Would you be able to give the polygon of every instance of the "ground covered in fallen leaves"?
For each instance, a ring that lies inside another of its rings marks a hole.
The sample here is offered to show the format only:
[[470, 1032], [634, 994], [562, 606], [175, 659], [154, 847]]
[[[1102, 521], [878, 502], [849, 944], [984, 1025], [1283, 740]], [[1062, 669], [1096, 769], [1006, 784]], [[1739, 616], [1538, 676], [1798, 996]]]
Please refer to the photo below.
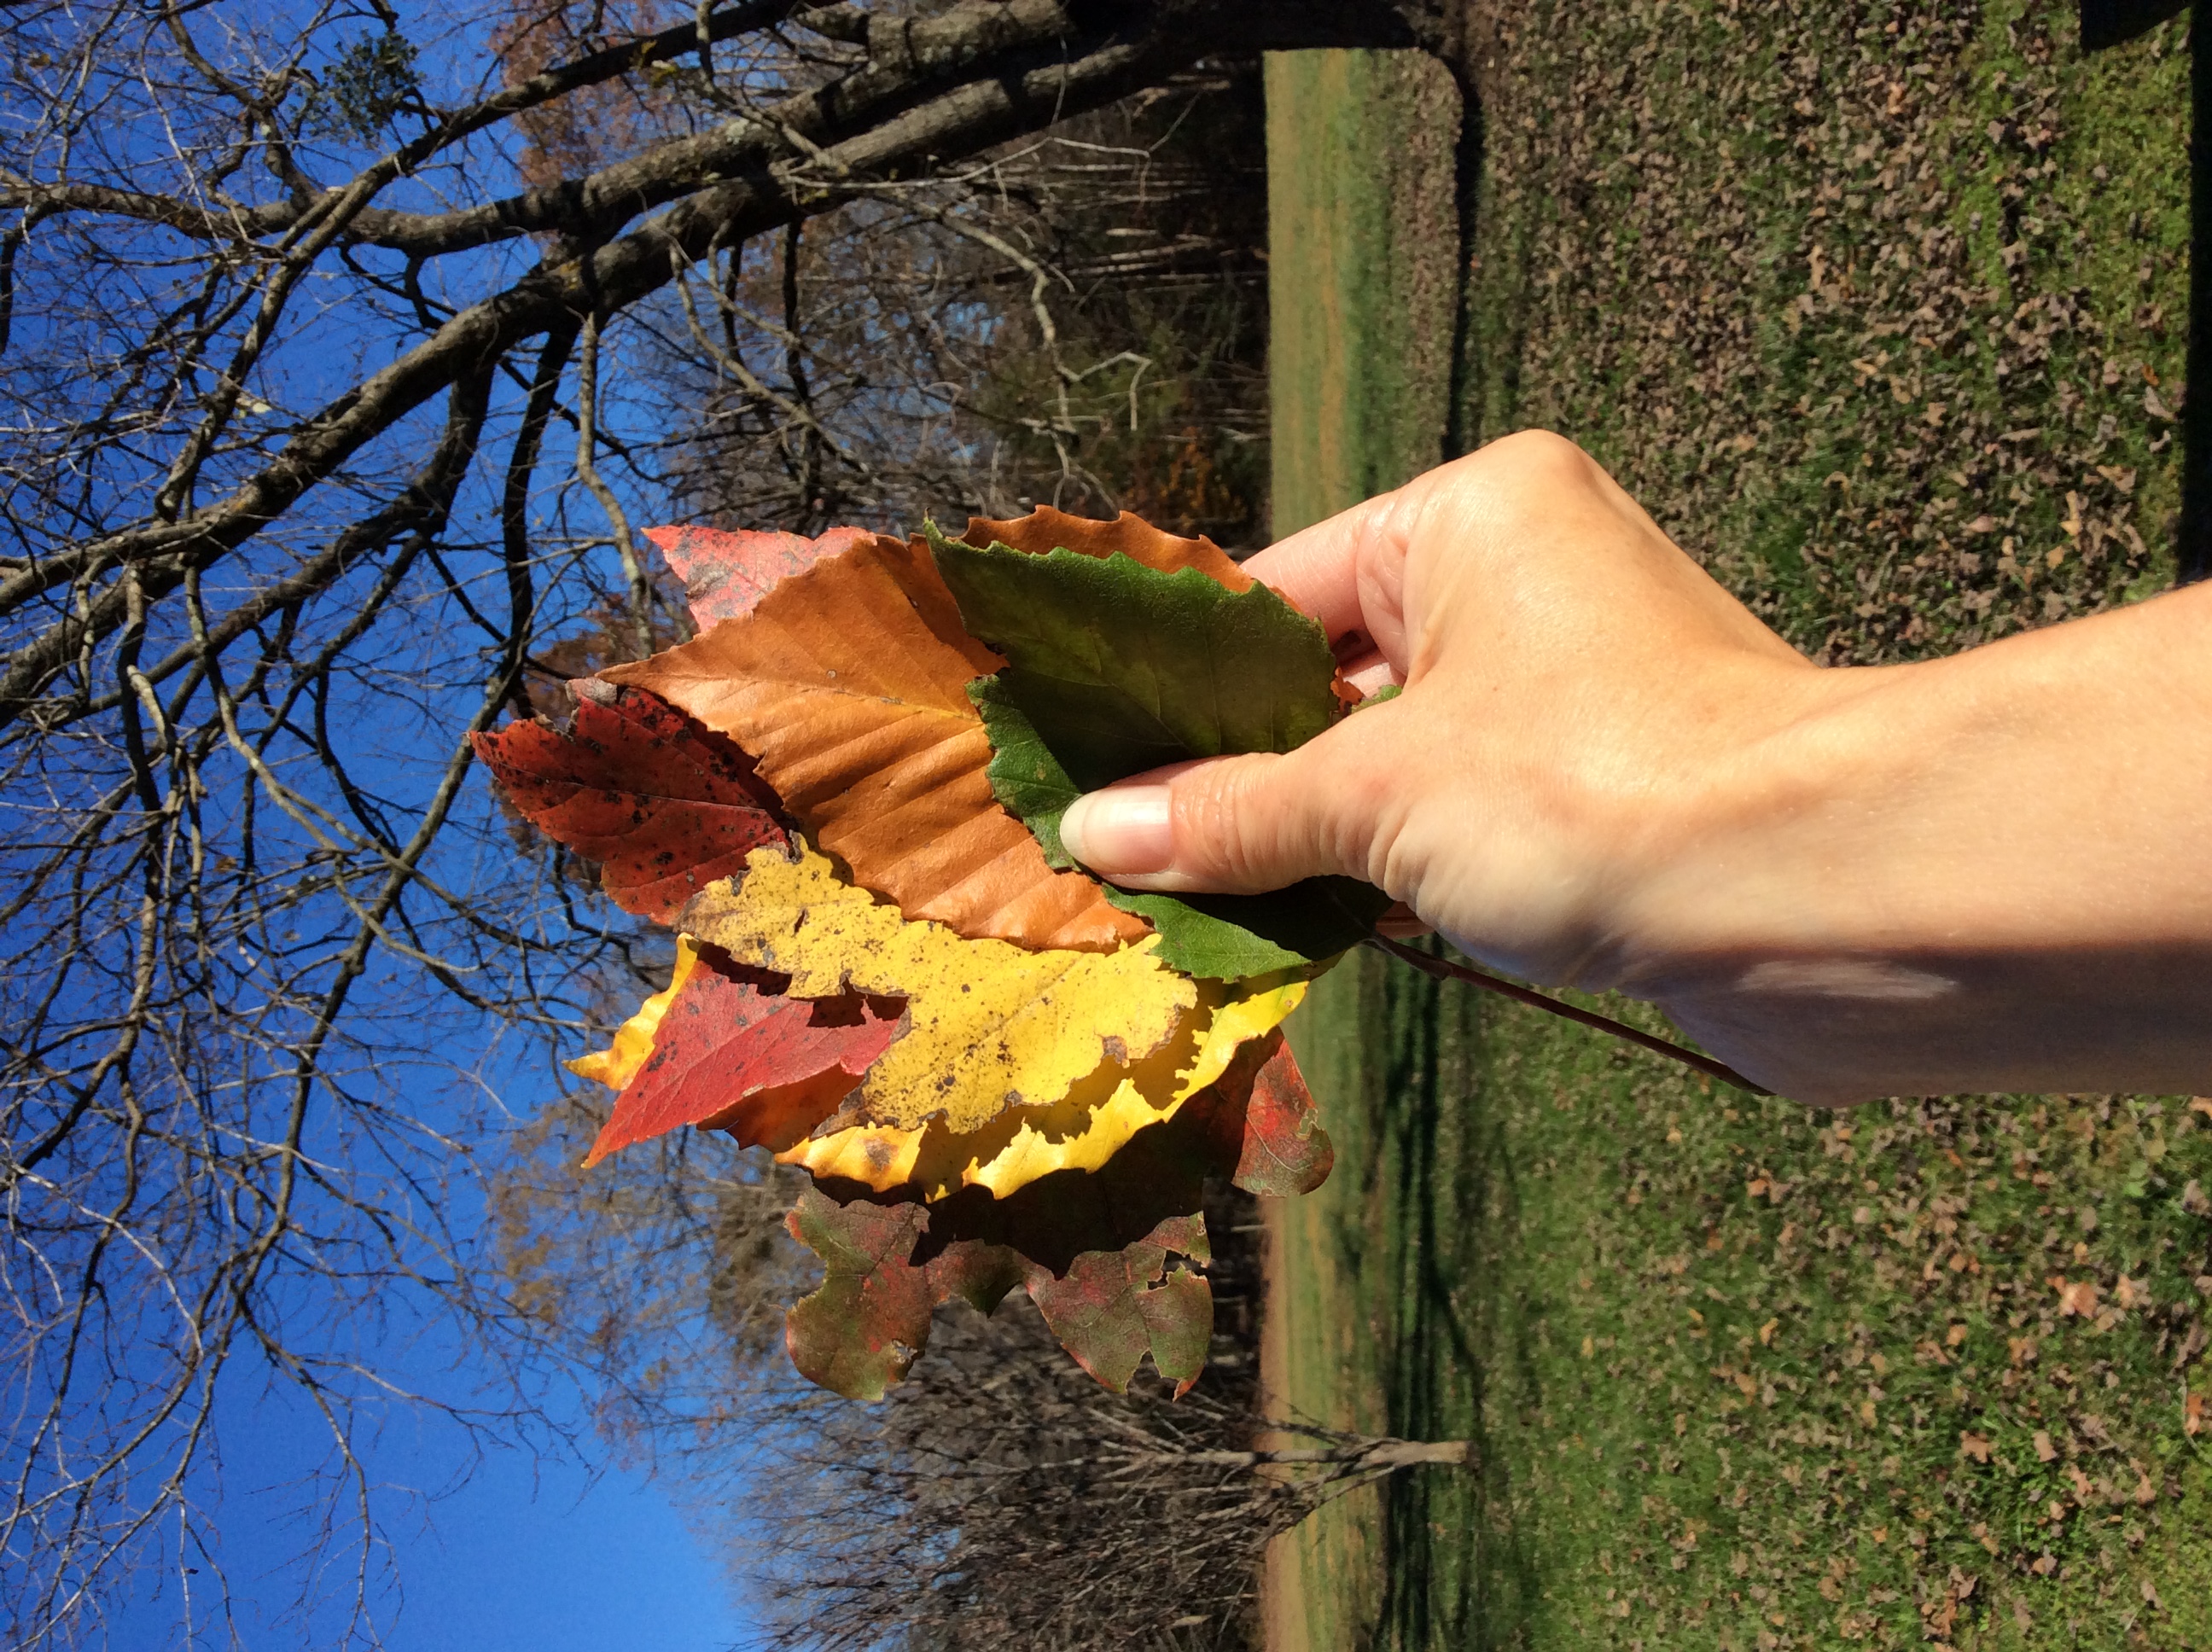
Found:
[[[1294, 1036], [1340, 1153], [1329, 1187], [1278, 1215], [1270, 1375], [1302, 1410], [1416, 1437], [1474, 1436], [1480, 1475], [1428, 1471], [1312, 1524], [1274, 1555], [1275, 1645], [1472, 1648], [2184, 1647], [2212, 1643], [2212, 1424], [2204, 1314], [2212, 1294], [2212, 1104], [2182, 1097], [1954, 1097], [1821, 1114], [1715, 1090], [1572, 1028], [1364, 957], [1321, 986]], [[2066, 6], [1554, 4], [1479, 33], [1486, 153], [1456, 362], [1432, 347], [1451, 320], [1446, 84], [1401, 61], [1299, 58], [1271, 68], [1277, 388], [1278, 531], [1435, 461], [1451, 443], [1542, 423], [1583, 440], [1675, 536], [1803, 647], [1839, 662], [1936, 653], [2158, 588], [2166, 580], [2185, 280], [2187, 78], [2179, 24], [2103, 58], [2081, 58]]]

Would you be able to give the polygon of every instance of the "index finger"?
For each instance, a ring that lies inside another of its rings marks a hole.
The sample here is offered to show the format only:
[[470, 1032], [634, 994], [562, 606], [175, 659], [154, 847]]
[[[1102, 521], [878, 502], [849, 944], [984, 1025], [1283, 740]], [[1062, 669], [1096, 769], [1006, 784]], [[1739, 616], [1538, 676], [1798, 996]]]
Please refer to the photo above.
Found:
[[1376, 496], [1290, 536], [1243, 562], [1243, 569], [1324, 627], [1332, 643], [1358, 632], [1376, 639], [1376, 616], [1364, 611], [1361, 550], [1386, 538], [1402, 490]]
[[1364, 504], [1297, 531], [1243, 562], [1243, 569], [1310, 617], [1320, 620], [1333, 641], [1347, 632], [1363, 629], [1356, 580], [1356, 533], [1350, 531], [1350, 519], [1370, 507]]

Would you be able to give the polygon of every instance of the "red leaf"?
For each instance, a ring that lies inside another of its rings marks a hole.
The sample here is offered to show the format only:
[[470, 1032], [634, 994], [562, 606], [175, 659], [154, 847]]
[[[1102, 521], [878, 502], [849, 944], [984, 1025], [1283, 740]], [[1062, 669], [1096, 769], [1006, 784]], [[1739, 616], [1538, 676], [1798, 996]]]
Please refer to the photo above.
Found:
[[779, 802], [739, 748], [649, 693], [586, 678], [570, 685], [578, 702], [572, 728], [566, 735], [543, 723], [513, 723], [501, 731], [476, 736], [476, 748], [518, 810], [542, 830], [601, 867], [602, 887], [623, 910], [670, 923], [688, 899], [707, 884], [743, 871], [750, 848], [788, 841], [775, 813]]
[[[1288, 1044], [1279, 1029], [1239, 1050], [1239, 1065], [1248, 1057], [1255, 1063], [1242, 1114], [1243, 1131], [1233, 1181], [1236, 1187], [1262, 1196], [1288, 1197], [1314, 1191], [1325, 1181], [1334, 1164], [1333, 1142], [1319, 1124], [1316, 1106]], [[1234, 1064], [1218, 1086], [1230, 1097], [1243, 1076]]]
[[904, 1026], [897, 1001], [851, 993], [825, 999], [783, 997], [787, 978], [736, 964], [707, 951], [669, 1005], [655, 1033], [652, 1054], [617, 1097], [612, 1114], [584, 1161], [587, 1168], [615, 1151], [687, 1125], [726, 1130], [745, 1146], [789, 1147], [828, 1118]]
[[751, 531], [732, 532], [702, 527], [665, 526], [646, 530], [646, 537], [655, 544], [685, 585], [688, 604], [696, 623], [702, 629], [723, 620], [744, 616], [782, 580], [805, 570], [817, 562], [874, 536], [858, 527], [834, 527], [813, 540], [789, 532]]

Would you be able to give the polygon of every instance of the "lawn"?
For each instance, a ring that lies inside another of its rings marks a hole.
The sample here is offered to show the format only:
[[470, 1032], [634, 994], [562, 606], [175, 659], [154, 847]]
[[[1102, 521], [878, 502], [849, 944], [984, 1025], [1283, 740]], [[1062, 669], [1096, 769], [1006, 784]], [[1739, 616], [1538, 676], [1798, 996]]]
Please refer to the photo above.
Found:
[[[1273, 1642], [1290, 1647], [2212, 1646], [2212, 1430], [2189, 1435], [2212, 1285], [2212, 1102], [2177, 1096], [1948, 1097], [1820, 1114], [1713, 1088], [1569, 1025], [1360, 957], [1325, 981], [1294, 1032], [1340, 1155], [1328, 1187], [1274, 1212], [1267, 1370], [1285, 1403], [1343, 1424], [1480, 1442], [1480, 1473], [1424, 1472], [1312, 1521], [1272, 1556]], [[1413, 58], [1304, 53], [1269, 64], [1276, 531], [1409, 476], [1465, 442], [1534, 423], [1576, 434], [1695, 553], [1802, 647], [1833, 661], [1911, 658], [2145, 592], [2166, 582], [2185, 276], [2185, 64], [2177, 27], [2104, 58], [2081, 58], [2063, 7], [1533, 6], [1478, 51], [1484, 164], [1462, 250], [1449, 81]]]

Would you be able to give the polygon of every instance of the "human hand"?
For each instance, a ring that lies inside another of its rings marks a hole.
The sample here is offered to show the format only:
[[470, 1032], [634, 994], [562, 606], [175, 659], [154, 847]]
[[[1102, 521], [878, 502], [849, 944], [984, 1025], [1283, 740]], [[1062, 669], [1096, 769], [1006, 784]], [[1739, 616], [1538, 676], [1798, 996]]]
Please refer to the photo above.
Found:
[[1290, 754], [1236, 756], [1155, 770], [1079, 800], [1063, 818], [1062, 841], [1092, 871], [1127, 887], [1255, 892], [1328, 872], [1376, 883], [1475, 958], [1534, 981], [1650, 998], [1721, 1059], [1778, 1092], [1821, 1102], [1967, 1089], [2212, 1089], [2212, 859], [2194, 852], [2212, 795], [2212, 587], [2200, 587], [1917, 665], [1819, 669], [1703, 573], [1579, 448], [1555, 435], [1513, 435], [1277, 544], [1245, 566], [1326, 626], [1355, 681], [1405, 687]]
[[1326, 627], [1350, 677], [1364, 689], [1402, 683], [1403, 694], [1346, 720], [1297, 751], [1178, 765], [1121, 782], [1079, 802], [1063, 823], [1063, 840], [1090, 868], [1127, 887], [1258, 891], [1324, 872], [1373, 881], [1474, 957], [1539, 981], [1601, 988], [1636, 981], [1657, 938], [1640, 932], [1638, 896], [1653, 876], [1680, 859], [1711, 769], [1790, 717], [1821, 676], [1672, 544], [1593, 461], [1565, 439], [1534, 431], [1505, 439], [1261, 552], [1245, 568]]

